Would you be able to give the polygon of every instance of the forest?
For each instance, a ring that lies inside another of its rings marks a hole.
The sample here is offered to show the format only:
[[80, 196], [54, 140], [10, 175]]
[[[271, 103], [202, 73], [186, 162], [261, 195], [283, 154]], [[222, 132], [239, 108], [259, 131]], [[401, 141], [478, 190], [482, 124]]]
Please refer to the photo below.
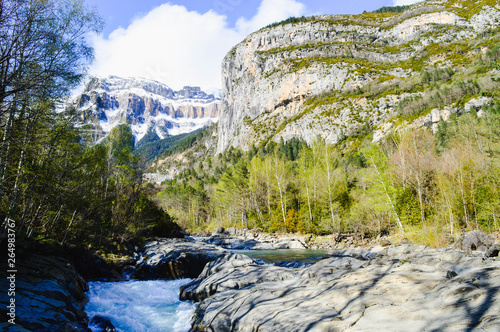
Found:
[[[144, 239], [151, 236], [170, 236], [180, 231], [177, 224], [192, 232], [209, 231], [217, 227], [236, 226], [270, 232], [325, 234], [355, 233], [364, 236], [392, 233], [415, 242], [438, 246], [465, 230], [480, 229], [490, 232], [499, 230], [500, 200], [500, 107], [497, 80], [476, 77], [499, 67], [500, 47], [493, 47], [462, 75], [450, 69], [431, 68], [423, 71], [409, 89], [424, 91], [421, 98], [406, 98], [398, 104], [398, 111], [403, 120], [422, 115], [433, 107], [464, 102], [478, 96], [489, 96], [495, 102], [484, 111], [451, 116], [448, 122], [440, 121], [434, 134], [430, 129], [407, 130], [390, 135], [378, 144], [372, 144], [373, 129], [367, 124], [356, 137], [345, 137], [335, 145], [326, 144], [319, 136], [307, 142], [295, 138], [278, 142], [267, 141], [246, 151], [231, 148], [218, 155], [204, 159], [158, 189], [142, 180], [147, 165], [140, 153], [134, 152], [134, 140], [129, 125], [115, 127], [104, 142], [93, 144], [90, 129], [77, 124], [78, 115], [73, 107], [63, 107], [74, 88], [80, 84], [93, 57], [92, 50], [84, 37], [87, 33], [100, 31], [103, 23], [96, 13], [85, 8], [81, 1], [1, 1], [0, 20], [1, 57], [0, 66], [0, 231], [5, 236], [6, 224], [15, 223], [18, 238], [98, 247], [110, 242], [121, 243]], [[186, 136], [183, 140], [169, 139], [161, 143], [175, 148], [164, 156], [191, 148], [204, 138], [201, 132]], [[367, 97], [386, 92], [368, 87], [355, 92]], [[155, 145], [146, 149], [146, 160], [158, 153]], [[319, 96], [318, 103], [333, 96]]]
[[372, 144], [370, 135], [362, 139], [347, 138], [335, 145], [326, 144], [319, 136], [310, 145], [296, 138], [279, 144], [271, 142], [251, 149], [247, 152], [231, 148], [193, 169], [186, 170], [175, 180], [167, 182], [157, 199], [182, 226], [194, 231], [211, 230], [217, 227], [245, 227], [267, 232], [327, 234], [354, 233], [367, 237], [395, 233], [415, 242], [436, 246], [445, 245], [448, 240], [466, 230], [480, 229], [489, 232], [499, 229], [500, 189], [500, 104], [497, 103], [479, 116], [475, 111], [459, 116], [453, 115], [448, 122], [441, 120], [434, 135], [430, 129], [409, 130], [403, 133], [390, 135], [380, 144]]
[[178, 229], [168, 216], [149, 199], [151, 188], [142, 181], [144, 163], [133, 154], [134, 142], [130, 128], [125, 125], [114, 128], [106, 141], [100, 144], [92, 144], [88, 128], [76, 125], [78, 117], [74, 109], [63, 107], [71, 93], [84, 79], [87, 67], [93, 58], [93, 51], [84, 37], [87, 33], [100, 31], [103, 22], [98, 15], [84, 6], [82, 1], [21, 1], [7, 0], [0, 3], [0, 141], [0, 218], [2, 225], [0, 233], [4, 238], [8, 224], [14, 224], [18, 240], [31, 239], [96, 247], [112, 242], [120, 243], [153, 235], [168, 235]]

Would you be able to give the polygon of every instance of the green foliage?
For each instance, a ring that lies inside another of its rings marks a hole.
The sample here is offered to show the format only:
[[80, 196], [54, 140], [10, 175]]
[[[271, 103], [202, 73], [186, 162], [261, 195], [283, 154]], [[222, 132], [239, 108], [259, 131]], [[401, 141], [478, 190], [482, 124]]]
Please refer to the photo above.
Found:
[[447, 122], [440, 118], [435, 136], [436, 148], [438, 153], [442, 152], [447, 148], [450, 137], [449, 127]]
[[137, 146], [134, 153], [139, 156], [149, 164], [159, 157], [160, 158], [184, 151], [193, 146], [195, 142], [201, 140], [204, 135], [203, 129], [199, 129], [199, 130], [189, 133], [174, 136], [159, 140], [157, 140], [147, 143], [146, 137], [142, 139], [139, 143], [143, 142], [145, 143]]
[[407, 187], [402, 189], [396, 199], [395, 207], [398, 214], [401, 220], [404, 224], [411, 225], [421, 225], [420, 207], [415, 188]]
[[[497, 104], [482, 118], [470, 114], [455, 117], [448, 122], [440, 121], [435, 137], [423, 130], [393, 136], [379, 146], [370, 145], [358, 138], [359, 143], [327, 145], [319, 138], [310, 144], [296, 139], [252, 146], [248, 153], [231, 147], [214, 159], [211, 167], [219, 174], [214, 181], [206, 179], [211, 170], [191, 170], [191, 176], [169, 182], [159, 201], [184, 227], [197, 230], [223, 226], [248, 227], [270, 232], [293, 232], [323, 234], [354, 232], [368, 236], [402, 231], [399, 222], [409, 239], [432, 245], [441, 245], [446, 234], [459, 230], [481, 228], [489, 232], [499, 228], [500, 199], [498, 194], [500, 167], [500, 118]], [[438, 232], [424, 239], [420, 234], [431, 234], [431, 230]]]
[[427, 68], [422, 70], [421, 75], [422, 84], [424, 85], [435, 84], [441, 82], [446, 82], [450, 81], [454, 73], [454, 71], [450, 68]]
[[160, 138], [157, 134], [156, 131], [150, 129], [142, 139], [138, 141], [137, 146], [136, 144], [136, 149], [146, 145], [150, 143], [156, 142], [156, 141], [160, 140]]
[[275, 27], [281, 25], [292, 23], [302, 22], [310, 20], [306, 17], [302, 16], [300, 17], [290, 17], [286, 19], [279, 22], [275, 22], [268, 25], [264, 28], [268, 28]]
[[451, 85], [435, 86], [422, 94], [417, 94], [406, 97], [398, 103], [396, 108], [402, 119], [411, 118], [423, 115], [424, 112], [447, 105], [459, 104], [464, 104], [466, 100], [480, 93], [481, 89], [477, 81], [469, 80], [466, 81], [460, 80], [452, 83]]
[[206, 129], [200, 129], [189, 134], [185, 134], [186, 136], [181, 137], [176, 144], [170, 147], [165, 151], [158, 156], [158, 158], [161, 158], [185, 151], [193, 146], [196, 142], [201, 140], [208, 133]]
[[385, 6], [372, 12], [373, 13], [398, 13], [403, 12], [412, 7], [412, 5], [404, 5], [400, 6]]

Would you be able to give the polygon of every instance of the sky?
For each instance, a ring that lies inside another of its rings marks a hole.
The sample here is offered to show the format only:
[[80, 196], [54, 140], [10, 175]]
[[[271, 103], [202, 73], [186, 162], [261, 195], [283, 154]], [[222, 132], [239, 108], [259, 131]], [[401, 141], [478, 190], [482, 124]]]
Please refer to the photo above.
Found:
[[89, 73], [94, 76], [104, 76], [113, 75], [125, 77], [142, 77], [159, 81], [175, 89], [179, 89], [186, 85], [193, 86], [200, 86], [204, 89], [221, 88], [221, 63], [223, 58], [232, 47], [243, 40], [249, 34], [271, 23], [285, 19], [291, 16], [305, 16], [321, 14], [356, 14], [377, 9], [384, 6], [412, 4], [420, 0], [187, 0], [183, 1], [173, 0], [85, 0], [87, 6], [95, 8], [106, 23], [102, 34], [90, 36], [90, 42], [95, 48], [95, 59], [90, 68]]

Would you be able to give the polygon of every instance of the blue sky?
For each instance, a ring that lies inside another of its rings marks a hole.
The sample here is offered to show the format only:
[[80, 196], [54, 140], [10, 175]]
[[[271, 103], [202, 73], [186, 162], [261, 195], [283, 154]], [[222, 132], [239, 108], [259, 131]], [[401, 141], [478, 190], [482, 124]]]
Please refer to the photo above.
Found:
[[[106, 26], [103, 34], [108, 34], [120, 26], [125, 27], [129, 25], [137, 17], [143, 16], [159, 5], [168, 2], [172, 4], [182, 5], [191, 11], [196, 11], [202, 13], [213, 10], [228, 17], [228, 25], [234, 26], [238, 18], [243, 17], [250, 18], [256, 14], [261, 1], [257, 0], [208, 0], [203, 1], [199, 0], [175, 1], [149, 0], [86, 0], [86, 3], [91, 6], [95, 6], [106, 21]], [[377, 9], [383, 6], [387, 6], [395, 4], [393, 0], [352, 0], [348, 1], [340, 0], [333, 1], [317, 0], [305, 0], [301, 2], [307, 6], [308, 14], [357, 14], [361, 13], [365, 10], [370, 11]]]
[[204, 88], [220, 88], [220, 64], [225, 54], [236, 44], [241, 41], [250, 33], [270, 23], [294, 16], [322, 14], [356, 14], [377, 9], [383, 6], [415, 3], [419, 0], [242, 0], [188, 0], [184, 1], [144, 0], [84, 0], [88, 6], [95, 7], [106, 23], [103, 33], [91, 38], [96, 54], [96, 58], [89, 73], [96, 76], [114, 75], [127, 77], [138, 76], [158, 80], [176, 89], [186, 85], [195, 85]]

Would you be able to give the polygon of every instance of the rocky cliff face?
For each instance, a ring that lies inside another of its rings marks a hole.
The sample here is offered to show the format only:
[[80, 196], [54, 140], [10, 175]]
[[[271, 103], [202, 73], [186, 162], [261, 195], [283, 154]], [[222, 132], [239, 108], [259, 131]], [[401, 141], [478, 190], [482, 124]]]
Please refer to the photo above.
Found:
[[[285, 24], [263, 29], [252, 34], [230, 51], [224, 59], [222, 69], [223, 77], [222, 112], [219, 124], [218, 153], [231, 146], [247, 149], [251, 144], [283, 138], [299, 137], [311, 142], [318, 134], [329, 143], [335, 143], [345, 136], [356, 136], [366, 123], [379, 132], [379, 136], [387, 133], [382, 129], [390, 127], [396, 130], [396, 108], [402, 100], [419, 96], [423, 93], [413, 90], [405, 92], [404, 86], [418, 80], [424, 67], [464, 69], [466, 62], [492, 46], [483, 41], [484, 34], [497, 30], [500, 20], [500, 6], [497, 1], [485, 0], [479, 1], [437, 0], [419, 3], [403, 13], [321, 16], [312, 17], [304, 22]], [[444, 112], [442, 108], [433, 113]], [[460, 106], [449, 104], [450, 108]]]
[[83, 93], [75, 98], [74, 104], [80, 115], [80, 120], [85, 124], [91, 124], [94, 128], [94, 139], [98, 140], [104, 137], [114, 127], [122, 123], [130, 123], [137, 142], [147, 135], [154, 140], [194, 131], [218, 121], [220, 109], [220, 97], [203, 91], [198, 87], [184, 87], [181, 91], [176, 91], [161, 83], [144, 79], [132, 78], [121, 78], [112, 76], [107, 78], [95, 78], [88, 83]]

